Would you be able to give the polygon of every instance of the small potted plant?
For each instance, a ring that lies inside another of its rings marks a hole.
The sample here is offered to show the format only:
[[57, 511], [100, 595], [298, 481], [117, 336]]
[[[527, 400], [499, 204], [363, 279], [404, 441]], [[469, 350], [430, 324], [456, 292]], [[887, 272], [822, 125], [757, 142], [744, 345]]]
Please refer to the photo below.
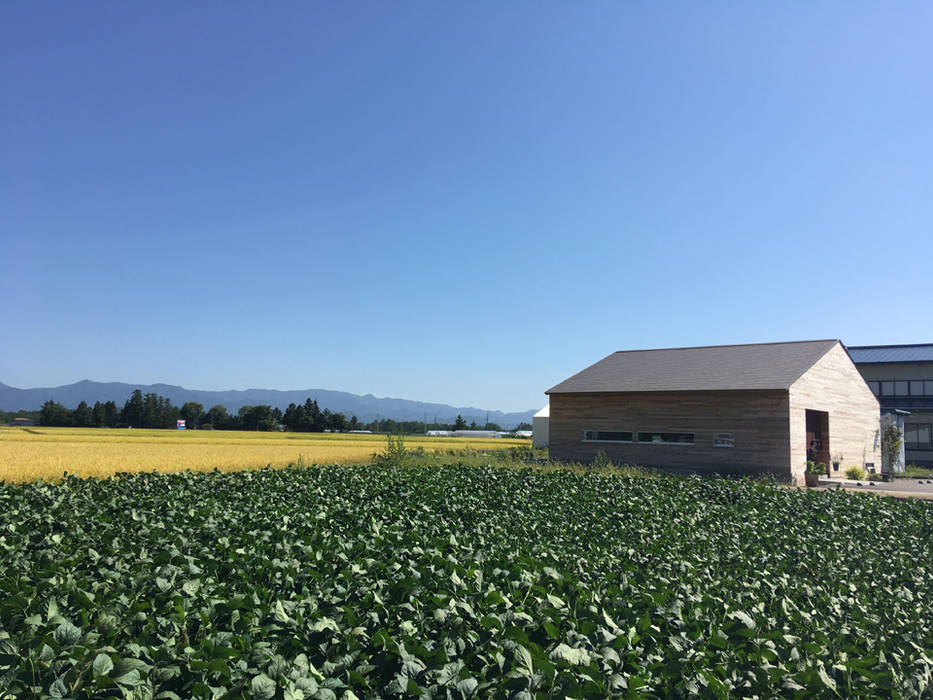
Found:
[[832, 458], [833, 471], [838, 473], [840, 465], [844, 458], [841, 453], [836, 453]]
[[826, 474], [825, 463], [818, 463], [812, 460], [808, 460], [806, 464], [805, 477], [805, 483], [807, 487], [814, 487], [818, 486], [820, 476]]

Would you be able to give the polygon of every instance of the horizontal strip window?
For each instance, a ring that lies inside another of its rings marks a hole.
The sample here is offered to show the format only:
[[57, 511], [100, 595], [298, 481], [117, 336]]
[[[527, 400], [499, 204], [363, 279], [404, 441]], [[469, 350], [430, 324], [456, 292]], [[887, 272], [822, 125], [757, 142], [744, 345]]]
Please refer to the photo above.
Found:
[[933, 396], [933, 380], [889, 380], [887, 381], [869, 381], [868, 384], [873, 393], [877, 396], [891, 397], [892, 396], [925, 396], [929, 397]]
[[633, 433], [620, 431], [597, 431], [589, 430], [582, 432], [581, 440], [584, 442], [633, 442]]
[[904, 445], [906, 450], [917, 450], [928, 451], [933, 450], [933, 424], [905, 424], [904, 429]]
[[657, 444], [688, 445], [695, 444], [695, 433], [671, 433], [649, 432], [638, 432], [638, 443]]

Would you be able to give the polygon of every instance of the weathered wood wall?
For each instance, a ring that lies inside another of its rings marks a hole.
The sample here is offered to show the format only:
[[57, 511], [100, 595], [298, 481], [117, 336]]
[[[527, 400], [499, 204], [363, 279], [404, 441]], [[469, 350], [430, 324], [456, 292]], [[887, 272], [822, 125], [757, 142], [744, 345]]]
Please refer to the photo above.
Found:
[[[630, 463], [655, 467], [726, 473], [753, 473], [770, 472], [781, 478], [791, 479], [788, 393], [784, 391], [720, 391], [712, 392], [601, 394], [551, 394], [550, 399], [550, 453], [555, 459], [590, 462], [601, 449], [615, 463]], [[695, 445], [673, 445], [582, 442], [581, 435], [583, 430], [673, 432], [695, 432]], [[713, 447], [714, 435], [718, 433], [732, 433], [735, 438], [735, 448]]]

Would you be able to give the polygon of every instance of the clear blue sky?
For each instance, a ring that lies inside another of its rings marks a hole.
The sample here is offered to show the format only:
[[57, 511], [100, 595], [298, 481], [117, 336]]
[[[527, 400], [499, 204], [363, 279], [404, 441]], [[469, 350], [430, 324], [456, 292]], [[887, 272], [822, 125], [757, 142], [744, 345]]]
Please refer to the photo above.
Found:
[[203, 389], [316, 387], [506, 410], [525, 410], [545, 404], [544, 390], [613, 350], [834, 337], [850, 344], [933, 342], [929, 292], [933, 254], [933, 7], [928, 3], [854, 3], [433, 2], [297, 3], [2, 3], [0, 13], [0, 381], [19, 387], [60, 385], [84, 378], [142, 383], [165, 382]]

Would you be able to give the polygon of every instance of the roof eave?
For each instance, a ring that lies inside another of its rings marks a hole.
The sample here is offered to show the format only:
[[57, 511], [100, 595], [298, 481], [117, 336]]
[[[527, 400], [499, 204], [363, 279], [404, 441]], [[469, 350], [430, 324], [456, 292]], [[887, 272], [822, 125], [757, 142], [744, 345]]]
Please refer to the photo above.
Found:
[[559, 394], [670, 394], [695, 393], [759, 392], [763, 391], [774, 392], [789, 392], [790, 387], [786, 386], [772, 387], [730, 388], [676, 389], [647, 389], [633, 390], [629, 389], [589, 390], [555, 390], [556, 387], [544, 392], [546, 395]]
[[933, 359], [929, 359], [925, 360], [884, 360], [862, 361], [857, 361], [853, 360], [853, 364], [857, 365], [879, 365], [896, 364], [900, 365], [905, 364], [929, 364], [933, 363]]

